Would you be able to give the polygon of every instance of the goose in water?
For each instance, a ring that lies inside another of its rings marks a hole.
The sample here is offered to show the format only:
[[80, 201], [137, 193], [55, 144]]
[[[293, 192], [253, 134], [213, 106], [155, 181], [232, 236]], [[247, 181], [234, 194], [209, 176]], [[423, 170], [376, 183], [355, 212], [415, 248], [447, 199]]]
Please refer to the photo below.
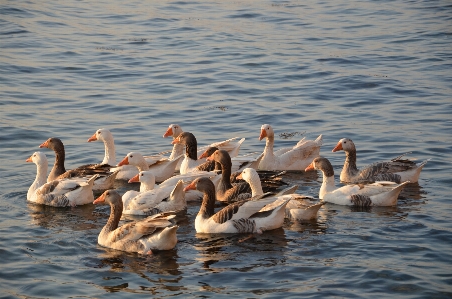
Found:
[[385, 181], [362, 185], [363, 184], [349, 185], [343, 186], [339, 188], [335, 187], [334, 174], [334, 170], [329, 160], [323, 157], [316, 157], [313, 161], [306, 169], [306, 171], [313, 170], [320, 170], [323, 174], [323, 179], [321, 187], [319, 191], [319, 198], [326, 202], [342, 205], [346, 205], [366, 207], [371, 206], [393, 206], [397, 204], [398, 196], [405, 185], [409, 183], [409, 181], [399, 184], [392, 182]]
[[285, 207], [289, 199], [273, 209], [263, 212], [259, 210], [267, 204], [271, 203], [273, 199], [253, 199], [235, 202], [223, 208], [219, 211], [215, 213], [214, 209], [216, 200], [215, 191], [215, 187], [210, 179], [202, 177], [194, 180], [190, 185], [186, 186], [184, 190], [196, 189], [204, 194], [201, 206], [195, 220], [195, 228], [197, 233], [262, 233], [263, 231], [275, 229], [281, 227], [284, 221]]
[[302, 171], [311, 163], [313, 159], [319, 155], [321, 145], [323, 141], [321, 135], [315, 140], [304, 140], [304, 138], [297, 143], [293, 148], [289, 150], [285, 149], [279, 152], [274, 152], [274, 132], [272, 127], [268, 124], [264, 124], [261, 128], [259, 140], [266, 138], [266, 144], [263, 152], [263, 156], [258, 166], [258, 170], [267, 170], [271, 171], [282, 170], [297, 170]]
[[343, 150], [347, 156], [342, 170], [340, 174], [340, 180], [345, 183], [355, 183], [381, 181], [390, 181], [398, 183], [409, 181], [413, 183], [417, 182], [419, 178], [422, 169], [428, 161], [427, 159], [421, 163], [417, 164], [411, 160], [405, 159], [401, 159], [405, 154], [388, 161], [382, 162], [377, 162], [362, 168], [358, 169], [356, 165], [356, 147], [352, 140], [348, 138], [342, 138], [333, 149], [332, 152]]
[[174, 213], [167, 213], [157, 214], [140, 221], [129, 222], [121, 226], [118, 226], [123, 210], [123, 206], [121, 197], [117, 191], [113, 190], [107, 190], [92, 203], [94, 204], [109, 204], [111, 208], [109, 219], [101, 231], [98, 237], [98, 244], [105, 247], [128, 252], [136, 252], [142, 254], [152, 254], [154, 250], [170, 250], [174, 248], [177, 243], [177, 237], [176, 232], [179, 227], [174, 225], [169, 221], [175, 217]]
[[53, 150], [55, 153], [55, 162], [53, 167], [47, 178], [47, 183], [56, 179], [71, 178], [85, 178], [94, 174], [98, 174], [94, 184], [93, 190], [104, 190], [110, 188], [113, 184], [116, 178], [118, 171], [110, 172], [111, 165], [107, 164], [89, 164], [83, 165], [71, 170], [66, 170], [65, 165], [65, 149], [62, 141], [59, 138], [53, 137], [47, 140], [38, 147], [43, 148], [47, 148]]
[[78, 180], [68, 179], [58, 179], [48, 182], [46, 182], [48, 167], [48, 161], [46, 155], [41, 152], [36, 152], [25, 161], [35, 163], [37, 167], [37, 172], [35, 180], [29, 188], [27, 195], [27, 200], [35, 203], [57, 207], [62, 207], [82, 205], [87, 204], [93, 201], [93, 184], [98, 175], [94, 175], [89, 179], [85, 181], [77, 179]]

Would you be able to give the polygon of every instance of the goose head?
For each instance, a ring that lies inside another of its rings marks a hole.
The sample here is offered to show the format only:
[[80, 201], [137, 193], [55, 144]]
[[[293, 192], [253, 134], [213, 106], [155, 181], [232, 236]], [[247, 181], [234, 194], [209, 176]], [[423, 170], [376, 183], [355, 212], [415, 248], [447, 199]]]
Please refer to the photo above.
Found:
[[98, 141], [102, 141], [104, 142], [108, 140], [112, 140], [113, 138], [112, 134], [111, 133], [108, 129], [104, 128], [100, 128], [102, 129], [98, 129], [87, 141], [88, 142]]
[[116, 206], [123, 202], [122, 201], [120, 194], [115, 190], [106, 190], [105, 192], [93, 201], [93, 204], [109, 204], [115, 206]]
[[139, 165], [142, 160], [144, 160], [144, 158], [140, 153], [136, 152], [131, 152], [127, 154], [124, 159], [119, 162], [117, 166], [130, 165]]
[[263, 138], [274, 137], [274, 132], [272, 127], [268, 124], [265, 124], [261, 126], [261, 132], [259, 138], [259, 140], [262, 140]]
[[328, 159], [323, 157], [317, 157], [312, 161], [310, 165], [308, 165], [305, 169], [305, 171], [315, 170], [319, 170], [323, 172], [326, 177], [329, 177], [334, 176], [334, 170], [332, 165]]
[[218, 148], [216, 147], [210, 147], [205, 150], [207, 151], [205, 151], [200, 155], [199, 159], [210, 157], [214, 152], [218, 150]]
[[197, 190], [204, 193], [215, 189], [215, 187], [212, 181], [207, 177], [199, 177], [201, 178], [197, 178], [194, 180], [182, 190], [186, 191], [184, 192], [191, 190]]
[[27, 160], [26, 158], [26, 162], [32, 162], [38, 166], [45, 165], [49, 164], [47, 158], [45, 154], [41, 152], [35, 152], [35, 153], [31, 155]]
[[129, 180], [128, 183], [138, 182], [145, 183], [149, 185], [155, 185], [155, 175], [150, 171], [142, 171], [140, 172]]
[[340, 140], [339, 141], [335, 147], [333, 148], [332, 152], [336, 152], [342, 150], [346, 151], [347, 152], [356, 150], [355, 146], [352, 140], [348, 138], [344, 138]]
[[260, 180], [259, 176], [255, 169], [251, 168], [246, 168], [235, 178], [240, 179], [242, 179], [249, 183], [249, 182], [257, 180]]
[[48, 148], [54, 150], [55, 152], [59, 152], [60, 151], [64, 152], [64, 146], [62, 142], [59, 138], [53, 137], [52, 137], [48, 139], [39, 146], [41, 148]]
[[192, 133], [188, 132], [183, 132], [177, 136], [172, 142], [171, 144], [173, 144], [196, 145], [197, 147], [197, 141], [195, 137]]
[[170, 124], [167, 130], [164, 134], [163, 137], [165, 138], [170, 136], [175, 137], [179, 136], [183, 131], [181, 127], [179, 125], [175, 124]]

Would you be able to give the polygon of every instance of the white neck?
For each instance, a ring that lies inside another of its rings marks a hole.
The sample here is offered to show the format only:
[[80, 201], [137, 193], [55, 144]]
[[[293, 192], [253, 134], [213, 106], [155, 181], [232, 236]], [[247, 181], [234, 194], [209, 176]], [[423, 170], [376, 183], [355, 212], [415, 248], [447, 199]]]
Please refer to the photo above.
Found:
[[274, 153], [274, 136], [267, 136], [266, 139], [266, 144], [264, 150], [264, 156], [267, 155], [273, 155]]
[[107, 138], [109, 139], [102, 141], [104, 142], [105, 152], [104, 158], [102, 162], [102, 164], [116, 165], [115, 147], [114, 143], [114, 139], [110, 138]]
[[155, 186], [155, 180], [151, 180], [150, 182], [144, 182], [146, 181], [141, 182], [140, 187], [140, 193], [148, 191], [153, 190]]
[[334, 175], [329, 177], [325, 176], [325, 174], [323, 174], [323, 179], [321, 187], [319, 191], [319, 199], [323, 199], [325, 195], [335, 190], [336, 188], [334, 179]]
[[[182, 144], [177, 143], [173, 145], [173, 148], [171, 154], [169, 158], [169, 160], [172, 160], [177, 157], [183, 154], [184, 152], [184, 147], [186, 147]], [[176, 137], [173, 137], [173, 140], [176, 139], [177, 135]]]
[[252, 176], [248, 182], [251, 188], [253, 197], [259, 195], [264, 195], [260, 180], [259, 176], [256, 174], [252, 175]]
[[34, 181], [30, 187], [27, 194], [27, 200], [31, 200], [30, 199], [37, 189], [43, 185], [47, 182], [47, 178], [48, 164], [44, 164], [46, 165], [37, 165], [37, 172], [36, 177]]
[[144, 157], [141, 157], [138, 162], [135, 166], [139, 169], [140, 173], [141, 171], [145, 171], [149, 170], [149, 166]]

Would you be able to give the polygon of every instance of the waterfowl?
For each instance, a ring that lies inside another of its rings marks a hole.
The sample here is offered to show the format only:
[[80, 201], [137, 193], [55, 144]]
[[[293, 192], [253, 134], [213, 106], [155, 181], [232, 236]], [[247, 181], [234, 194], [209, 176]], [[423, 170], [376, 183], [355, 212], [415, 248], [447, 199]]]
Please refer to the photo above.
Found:
[[141, 171], [135, 176], [131, 178], [128, 182], [129, 183], [140, 182], [140, 187], [139, 191], [133, 190], [129, 190], [124, 193], [122, 197], [123, 205], [123, 206], [127, 206], [129, 202], [130, 201], [138, 195], [147, 191], [153, 190], [155, 185], [155, 177], [153, 173], [149, 171]]
[[356, 147], [352, 140], [348, 138], [342, 138], [333, 149], [332, 152], [336, 152], [342, 150], [346, 153], [346, 159], [343, 168], [340, 174], [340, 180], [345, 183], [373, 182], [376, 181], [391, 181], [397, 183], [408, 181], [414, 183], [418, 181], [422, 169], [429, 160], [426, 160], [421, 163], [417, 164], [414, 161], [406, 159], [400, 159], [407, 154], [404, 154], [389, 161], [381, 162], [377, 162], [359, 169], [356, 167]]
[[[296, 190], [298, 186], [296, 185], [285, 189], [275, 195], [275, 201], [261, 209], [262, 212], [273, 208], [288, 199], [290, 200], [286, 207], [286, 217], [295, 220], [303, 221], [315, 219], [317, 218], [317, 214], [323, 203], [311, 204], [312, 197], [295, 194], [293, 194]], [[243, 179], [250, 185], [253, 197], [261, 195], [264, 195], [259, 176], [255, 169], [249, 168], [245, 168], [238, 177], [238, 179]]]
[[94, 204], [109, 204], [111, 208], [109, 219], [101, 231], [98, 237], [98, 244], [105, 247], [128, 252], [136, 252], [142, 254], [152, 254], [152, 250], [170, 250], [174, 248], [177, 243], [177, 237], [176, 233], [178, 226], [172, 224], [170, 220], [176, 216], [172, 213], [163, 213], [154, 215], [140, 221], [130, 222], [118, 227], [119, 222], [122, 216], [123, 208], [121, 197], [117, 191], [113, 190], [107, 190], [92, 203]]
[[323, 157], [316, 157], [313, 161], [306, 169], [306, 171], [313, 170], [321, 170], [323, 174], [323, 179], [321, 187], [319, 191], [319, 198], [326, 202], [328, 202], [340, 205], [347, 205], [367, 207], [368, 206], [393, 206], [397, 204], [398, 196], [405, 185], [409, 183], [409, 181], [399, 184], [392, 182], [382, 181], [364, 185], [362, 184], [348, 185], [338, 188], [336, 188], [334, 180], [334, 170], [329, 160]]
[[[259, 157], [255, 158], [251, 154], [249, 155], [237, 156], [233, 157], [229, 154], [231, 157], [231, 172], [241, 172], [244, 168], [249, 167], [256, 168], [258, 164]], [[221, 165], [219, 162], [211, 161], [206, 161], [197, 167], [197, 170], [221, 172]], [[206, 158], [212, 155], [215, 151], [220, 149], [218, 147], [210, 146], [199, 156], [199, 160], [200, 159]]]
[[258, 170], [269, 170], [273, 171], [280, 170], [304, 170], [314, 158], [318, 156], [323, 141], [321, 135], [315, 140], [304, 140], [304, 138], [297, 143], [292, 149], [288, 150], [286, 149], [276, 155], [274, 151], [274, 132], [272, 127], [268, 124], [262, 125], [259, 140], [266, 138], [266, 144], [263, 152], [263, 156], [258, 166]]
[[92, 190], [94, 181], [97, 177], [96, 174], [86, 181], [69, 179], [58, 179], [48, 182], [46, 182], [48, 167], [48, 161], [46, 155], [41, 152], [36, 152], [25, 161], [35, 163], [37, 167], [37, 173], [34, 181], [27, 192], [27, 200], [35, 203], [58, 207], [62, 207], [82, 205], [92, 202], [94, 198]]
[[190, 172], [199, 171], [200, 169], [196, 168], [207, 160], [203, 158], [198, 160], [197, 153], [197, 142], [196, 138], [192, 133], [188, 132], [184, 132], [174, 139], [173, 138], [172, 144], [181, 144], [185, 146], [185, 153], [184, 158], [180, 166], [180, 173], [185, 174]]
[[[136, 196], [125, 203], [123, 198], [123, 214], [142, 215], [152, 215], [169, 211], [176, 211], [184, 210], [186, 207], [185, 195], [183, 190], [184, 186], [183, 181], [179, 180], [177, 184], [172, 188], [169, 186], [165, 186], [144, 192], [140, 193]], [[171, 188], [170, 192], [168, 192], [168, 188]]]
[[[101, 128], [96, 131], [88, 140], [88, 142], [102, 141], [104, 143], [105, 153], [104, 158], [101, 164], [116, 165], [116, 159], [114, 139], [112, 134], [109, 130], [105, 128]], [[128, 180], [137, 175], [139, 171], [135, 166], [131, 165], [125, 165], [117, 167], [113, 167], [109, 170], [114, 171], [119, 170], [116, 179], [121, 180]], [[149, 166], [150, 166], [165, 158], [161, 153], [156, 155], [148, 155], [143, 156]]]
[[138, 171], [152, 171], [155, 177], [155, 180], [157, 183], [162, 182], [174, 175], [176, 166], [178, 162], [184, 156], [180, 156], [172, 160], [167, 159], [163, 159], [149, 166], [143, 155], [137, 152], [129, 152], [118, 164], [118, 166], [129, 165], [133, 165], [138, 168]]
[[47, 140], [38, 147], [43, 148], [49, 148], [55, 152], [55, 162], [53, 167], [47, 178], [47, 183], [56, 179], [83, 177], [91, 176], [98, 173], [97, 179], [95, 180], [93, 190], [104, 190], [110, 188], [113, 184], [118, 173], [117, 171], [112, 172], [110, 171], [111, 165], [107, 164], [89, 164], [83, 165], [71, 170], [66, 170], [64, 165], [65, 161], [65, 149], [62, 142], [59, 138], [53, 137]]
[[214, 208], [216, 199], [215, 192], [215, 187], [210, 179], [202, 177], [194, 180], [190, 185], [186, 186], [184, 190], [196, 189], [204, 194], [201, 206], [195, 220], [195, 228], [197, 233], [261, 233], [264, 231], [278, 228], [283, 225], [284, 219], [285, 207], [289, 200], [288, 200], [272, 210], [261, 212], [259, 210], [266, 205], [270, 203], [272, 199], [267, 199], [245, 200], [233, 203], [223, 208], [219, 211], [215, 213]]

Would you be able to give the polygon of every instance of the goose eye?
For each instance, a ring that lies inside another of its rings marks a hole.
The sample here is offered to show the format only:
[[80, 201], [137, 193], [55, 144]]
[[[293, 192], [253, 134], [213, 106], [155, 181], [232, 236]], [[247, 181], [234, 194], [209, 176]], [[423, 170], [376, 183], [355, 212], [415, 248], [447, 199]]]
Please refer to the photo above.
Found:
[[134, 157], [132, 156], [134, 155], [130, 155], [130, 158]]
[[99, 131], [98, 134], [101, 134], [101, 131]]

